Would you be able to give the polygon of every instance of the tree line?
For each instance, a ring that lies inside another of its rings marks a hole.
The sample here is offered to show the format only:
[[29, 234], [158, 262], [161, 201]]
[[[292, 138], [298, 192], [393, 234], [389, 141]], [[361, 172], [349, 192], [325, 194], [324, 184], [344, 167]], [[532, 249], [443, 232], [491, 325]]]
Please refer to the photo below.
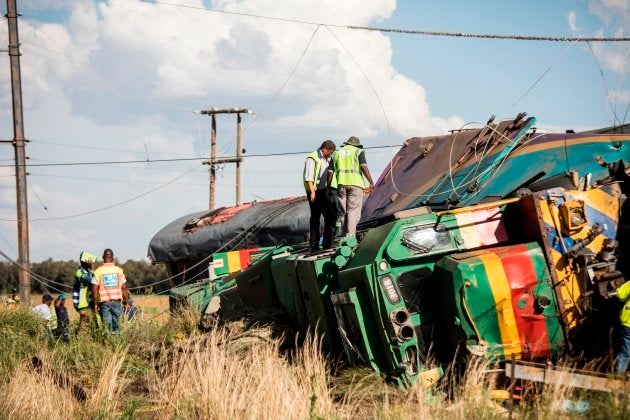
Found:
[[[38, 263], [31, 263], [31, 273], [44, 278], [39, 281], [32, 274], [31, 283], [31, 292], [36, 293], [45, 293], [58, 294], [60, 290], [69, 295], [72, 293], [71, 289], [74, 283], [74, 275], [78, 268], [78, 261], [57, 261], [49, 259]], [[128, 260], [124, 263], [114, 262], [124, 270], [127, 281], [127, 287], [131, 288], [140, 287], [161, 281], [169, 277], [165, 265], [161, 264], [155, 265], [143, 260]], [[0, 262], [0, 294], [6, 294], [19, 287], [18, 272], [18, 267], [14, 264], [7, 262]], [[173, 286], [169, 280], [159, 284], [138, 290], [134, 293], [153, 293], [163, 291]]]

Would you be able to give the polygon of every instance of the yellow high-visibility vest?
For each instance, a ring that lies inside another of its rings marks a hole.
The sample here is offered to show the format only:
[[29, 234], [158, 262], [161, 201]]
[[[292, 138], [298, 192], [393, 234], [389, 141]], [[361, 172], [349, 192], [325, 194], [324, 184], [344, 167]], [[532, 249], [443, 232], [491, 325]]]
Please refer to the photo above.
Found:
[[628, 281], [617, 289], [617, 297], [623, 302], [625, 302], [624, 306], [621, 311], [620, 318], [621, 324], [625, 326], [630, 328], [630, 281]]
[[[306, 159], [313, 159], [315, 163], [313, 178], [314, 188], [317, 189], [318, 182], [319, 178], [319, 174], [321, 167], [321, 159], [319, 156], [319, 151], [317, 150], [308, 155]], [[306, 171], [306, 163], [305, 165], [303, 177], [304, 183], [304, 187], [306, 192], [311, 192], [307, 181], [305, 181], [307, 176]]]
[[365, 184], [358, 157], [363, 150], [357, 147], [350, 145], [345, 145], [333, 154], [333, 159], [337, 184], [341, 186], [354, 186], [362, 188], [365, 188]]

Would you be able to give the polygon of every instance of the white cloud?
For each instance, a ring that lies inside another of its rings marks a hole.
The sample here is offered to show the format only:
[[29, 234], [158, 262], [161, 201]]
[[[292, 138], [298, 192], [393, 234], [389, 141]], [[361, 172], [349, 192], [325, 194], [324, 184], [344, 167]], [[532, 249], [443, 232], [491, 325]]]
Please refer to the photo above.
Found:
[[627, 0], [589, 0], [589, 11], [593, 14], [597, 16], [607, 25], [611, 24], [615, 20], [619, 22], [620, 26], [628, 28], [628, 23], [630, 23], [630, 7]]
[[[149, 52], [156, 65], [157, 82], [153, 93], [162, 100], [176, 99], [193, 96], [202, 97], [213, 95], [251, 95], [255, 97], [269, 97], [283, 84], [304, 50], [315, 28], [292, 23], [246, 18], [236, 19], [232, 16], [128, 1], [113, 0], [107, 5], [101, 4], [105, 42], [131, 50]], [[441, 131], [448, 125], [448, 121], [431, 118], [422, 86], [398, 74], [391, 64], [392, 53], [389, 39], [381, 34], [335, 29], [340, 42], [324, 28], [320, 27], [301, 64], [283, 91], [280, 100], [299, 101], [302, 105], [302, 117], [338, 121], [366, 124], [364, 134], [370, 136], [384, 129], [385, 121], [377, 99], [361, 71], [346, 52], [346, 47], [366, 73], [382, 100], [393, 125], [412, 126], [427, 133]], [[218, 9], [314, 21], [364, 23], [389, 16], [394, 8], [394, 1], [359, 2], [313, 1], [296, 3], [291, 1], [266, 2], [254, 1], [220, 1], [214, 6]], [[201, 3], [190, 2], [199, 8]], [[141, 13], [142, 19], [134, 18]]]
[[[589, 11], [600, 19], [608, 27], [605, 33], [602, 28], [597, 32], [596, 36], [610, 36], [621, 37], [628, 36], [628, 28], [630, 28], [630, 6], [627, 0], [591, 0], [589, 3]], [[628, 54], [627, 43], [621, 42], [615, 42], [613, 43], [593, 43], [593, 49], [597, 55], [601, 65], [604, 67], [622, 75], [630, 72], [630, 64], [628, 60]]]
[[[33, 163], [136, 159], [151, 158], [206, 155], [208, 118], [183, 111], [212, 106], [246, 106], [258, 112], [281, 87], [301, 57], [309, 40], [314, 37], [299, 67], [266, 112], [271, 116], [288, 116], [293, 122], [260, 118], [245, 133], [247, 147], [267, 152], [309, 150], [328, 137], [341, 142], [350, 135], [359, 135], [365, 145], [398, 143], [410, 135], [433, 134], [463, 125], [459, 116], [435, 116], [431, 112], [423, 85], [399, 73], [392, 63], [392, 47], [388, 37], [378, 33], [331, 28], [334, 35], [325, 28], [300, 24], [235, 16], [131, 0], [89, 1], [32, 1], [28, 5], [33, 8], [67, 8], [71, 16], [63, 23], [45, 23], [24, 19], [20, 20], [27, 138], [77, 145], [76, 149], [34, 142], [27, 147]], [[83, 248], [95, 251], [109, 245], [122, 259], [143, 257], [151, 236], [174, 218], [207, 207], [207, 174], [204, 167], [157, 192], [115, 208], [93, 214], [53, 222], [45, 220], [31, 223], [32, 259], [73, 258]], [[196, 165], [195, 161], [161, 165], [50, 167], [30, 168], [29, 186], [46, 203], [48, 213], [31, 194], [30, 217], [36, 219], [81, 214], [133, 198], [171, 180]], [[390, 17], [395, 8], [395, 0], [302, 1], [219, 0], [212, 5], [218, 9], [328, 23], [365, 25]], [[300, 156], [271, 160], [249, 159], [245, 162], [243, 193], [246, 202], [260, 196], [270, 198], [302, 194], [299, 178], [303, 161]], [[233, 167], [227, 167], [218, 175], [218, 205], [231, 205], [234, 197]], [[13, 186], [0, 179], [0, 218], [15, 218]], [[226, 154], [232, 154], [233, 119], [219, 119], [219, 141]], [[371, 151], [367, 157], [375, 178], [390, 157], [390, 152]], [[0, 73], [0, 103], [7, 114], [11, 108], [6, 73]], [[193, 7], [204, 7], [201, 0], [186, 2]]]
[[571, 10], [573, 11], [570, 11], [567, 17], [567, 21], [570, 29], [571, 31], [575, 32], [579, 31], [579, 27], [577, 25], [577, 19], [575, 11]]
[[630, 91], [614, 91], [609, 93], [609, 99], [614, 102], [626, 104], [630, 104]]
[[[608, 96], [606, 106], [608, 111], [611, 124], [625, 121], [629, 94], [621, 88], [621, 82], [630, 71], [630, 53], [625, 42], [591, 42], [588, 47], [584, 46], [584, 51], [591, 52], [603, 72]], [[627, 30], [630, 26], [630, 5], [627, 0], [590, 0], [588, 4], [589, 13], [597, 17], [604, 26], [587, 36], [604, 37], [624, 37], [628, 36]], [[576, 15], [572, 10], [568, 16], [568, 24], [571, 31], [579, 34], [580, 30], [576, 23]]]
[[53, 258], [64, 259], [78, 259], [79, 253], [83, 250], [88, 250], [97, 253], [108, 246], [101, 238], [97, 230], [93, 228], [78, 226], [76, 224], [64, 223], [39, 222], [31, 224], [31, 231], [35, 230], [37, 234], [31, 236], [30, 249], [32, 255], [46, 255]]
[[[92, 2], [82, 1], [73, 3], [73, 10], [70, 19], [70, 24], [43, 23], [26, 19], [21, 19], [19, 25], [21, 48], [21, 65], [23, 100], [25, 109], [31, 108], [43, 98], [50, 94], [51, 83], [73, 83], [72, 78], [78, 74], [91, 72], [89, 60], [92, 53], [98, 46], [96, 39], [98, 35], [96, 9]], [[1, 114], [10, 116], [11, 108], [11, 100], [9, 74], [3, 71], [0, 75], [0, 98]], [[0, 42], [8, 41], [6, 27], [0, 27]], [[51, 4], [40, 3], [41, 8], [53, 7]], [[56, 2], [55, 5], [60, 6], [64, 2]]]
[[218, 0], [214, 2], [215, 9], [246, 13], [320, 23], [344, 25], [352, 24], [359, 25], [389, 17], [394, 12], [396, 5], [396, 0], [373, 0], [355, 1], [351, 0], [342, 2], [333, 0], [304, 0], [297, 2], [289, 0], [280, 0], [273, 2], [262, 0], [251, 0], [247, 1], [237, 0]]

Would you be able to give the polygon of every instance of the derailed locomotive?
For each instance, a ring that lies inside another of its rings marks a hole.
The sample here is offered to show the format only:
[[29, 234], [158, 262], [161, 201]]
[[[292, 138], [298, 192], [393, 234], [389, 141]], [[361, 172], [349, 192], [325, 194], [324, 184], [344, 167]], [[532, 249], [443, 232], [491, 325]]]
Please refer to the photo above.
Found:
[[[619, 138], [608, 139], [610, 152], [604, 159], [584, 155], [584, 165], [571, 166], [577, 170], [600, 167], [594, 181], [573, 177], [573, 188], [554, 187], [525, 190], [504, 184], [503, 192], [470, 201], [470, 196], [489, 186], [489, 177], [499, 178], [507, 160], [515, 157], [516, 146], [527, 142], [526, 132], [534, 123], [520, 118], [505, 127], [509, 141], [481, 158], [469, 148], [491, 150], [492, 132], [472, 136], [473, 142], [465, 151], [472, 162], [460, 159], [455, 163], [465, 172], [451, 171], [451, 184], [459, 175], [462, 189], [452, 188], [448, 194], [439, 191], [439, 177], [424, 189], [434, 196], [443, 196], [438, 203], [428, 201], [378, 215], [363, 222], [356, 238], [344, 238], [334, 250], [309, 253], [302, 247], [284, 246], [216, 253], [210, 266], [210, 280], [173, 289], [170, 296], [173, 309], [186, 302], [199, 310], [202, 321], [218, 315], [228, 318], [247, 310], [256, 312], [275, 311], [296, 328], [316, 330], [334, 355], [343, 353], [351, 365], [366, 365], [403, 387], [428, 374], [435, 378], [434, 366], [450, 362], [454, 356], [468, 352], [495, 360], [542, 360], [568, 353], [594, 357], [610, 353], [609, 333], [618, 316], [619, 305], [614, 296], [616, 288], [624, 282], [624, 228], [624, 199], [622, 188], [626, 172], [622, 161], [610, 166], [604, 161], [619, 157]], [[469, 176], [476, 161], [480, 176]], [[463, 208], [453, 202], [453, 193], [457, 193]], [[385, 173], [377, 184], [377, 189], [388, 180]]]

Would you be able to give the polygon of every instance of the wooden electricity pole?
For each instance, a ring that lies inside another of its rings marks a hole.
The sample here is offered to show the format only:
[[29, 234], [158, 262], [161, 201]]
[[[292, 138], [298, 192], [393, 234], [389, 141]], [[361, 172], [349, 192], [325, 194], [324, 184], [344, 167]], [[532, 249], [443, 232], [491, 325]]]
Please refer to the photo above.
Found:
[[242, 119], [240, 111], [237, 115], [237, 132], [236, 155], [236, 206], [240, 205], [242, 203], [241, 198], [241, 169], [240, 167], [242, 159], [242, 132], [241, 125]]
[[[216, 169], [214, 164], [210, 164], [210, 172], [209, 195], [209, 209], [211, 210], [215, 208], [215, 197], [216, 173]], [[211, 118], [211, 144], [209, 162], [214, 162], [216, 159], [216, 115], [212, 113]]]
[[9, 41], [8, 50], [10, 58], [11, 80], [14, 136], [13, 143], [15, 151], [15, 164], [17, 204], [18, 256], [18, 269], [21, 301], [26, 305], [30, 305], [30, 289], [31, 285], [30, 268], [27, 192], [25, 142], [23, 120], [20, 61], [16, 0], [7, 0], [7, 14]]
[[[241, 126], [243, 113], [250, 114], [251, 110], [240, 108], [234, 108], [224, 109], [212, 108], [195, 112], [204, 115], [210, 115], [212, 120], [211, 131], [211, 139], [210, 156], [209, 161], [203, 163], [210, 165], [209, 200], [209, 210], [214, 210], [215, 204], [216, 165], [228, 163], [236, 163], [236, 205], [242, 204], [241, 197], [241, 179], [242, 145], [242, 131]], [[237, 125], [236, 158], [227, 158], [217, 159], [216, 154], [216, 114], [237, 114]]]

